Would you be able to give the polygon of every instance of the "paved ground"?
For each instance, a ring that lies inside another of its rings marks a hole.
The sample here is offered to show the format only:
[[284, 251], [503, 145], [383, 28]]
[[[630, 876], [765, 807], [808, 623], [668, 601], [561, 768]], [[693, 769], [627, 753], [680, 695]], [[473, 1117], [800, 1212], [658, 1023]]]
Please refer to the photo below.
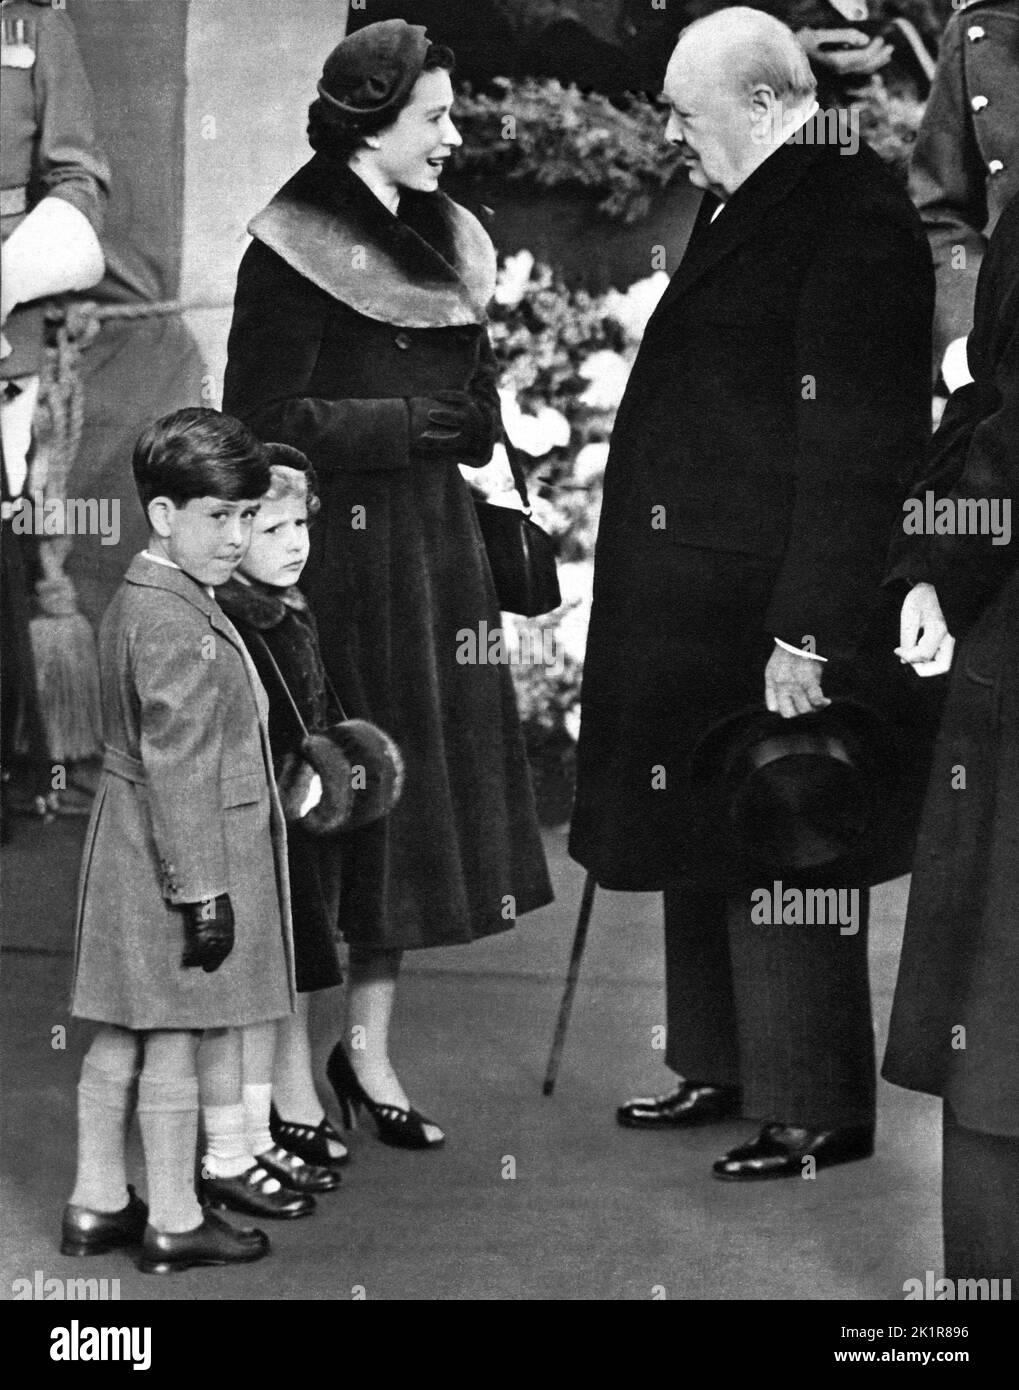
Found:
[[[73, 1172], [75, 1085], [87, 1029], [72, 1024], [62, 1051], [52, 1031], [66, 1025], [73, 893], [82, 821], [24, 826], [4, 853], [4, 1251], [0, 1296], [9, 1298], [12, 1279], [33, 1274], [119, 1278], [123, 1298], [168, 1299], [349, 1298], [361, 1286], [370, 1298], [507, 1299], [649, 1299], [662, 1287], [669, 1299], [901, 1298], [903, 1281], [939, 1269], [937, 1103], [881, 1085], [879, 1151], [874, 1159], [801, 1180], [758, 1186], [725, 1185], [709, 1178], [710, 1161], [753, 1127], [733, 1122], [684, 1135], [645, 1135], [621, 1130], [612, 1122], [615, 1103], [636, 1091], [668, 1088], [651, 1030], [662, 1021], [660, 908], [654, 896], [599, 893], [561, 1079], [554, 1099], [541, 1097], [540, 1083], [577, 909], [583, 873], [566, 858], [564, 832], [547, 833], [558, 902], [489, 943], [410, 957], [398, 1007], [395, 1056], [413, 1099], [446, 1127], [450, 1142], [441, 1153], [407, 1153], [386, 1148], [366, 1129], [352, 1137], [353, 1159], [340, 1192], [322, 1199], [314, 1219], [272, 1225], [274, 1256], [243, 1271], [193, 1271], [167, 1280], [139, 1275], [126, 1253], [84, 1263], [61, 1258], [54, 1243]], [[882, 1045], [901, 933], [906, 880], [877, 891], [871, 966]], [[315, 1031], [326, 1052], [340, 1000], [324, 996]]]

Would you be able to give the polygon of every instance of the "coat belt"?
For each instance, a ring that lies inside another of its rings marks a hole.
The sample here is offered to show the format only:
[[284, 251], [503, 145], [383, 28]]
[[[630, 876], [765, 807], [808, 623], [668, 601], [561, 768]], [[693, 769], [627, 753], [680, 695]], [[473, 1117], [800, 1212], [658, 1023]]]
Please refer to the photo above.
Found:
[[140, 760], [118, 749], [105, 745], [103, 759], [103, 769], [128, 781], [138, 785], [143, 785], [147, 783], [148, 779], [144, 765]]

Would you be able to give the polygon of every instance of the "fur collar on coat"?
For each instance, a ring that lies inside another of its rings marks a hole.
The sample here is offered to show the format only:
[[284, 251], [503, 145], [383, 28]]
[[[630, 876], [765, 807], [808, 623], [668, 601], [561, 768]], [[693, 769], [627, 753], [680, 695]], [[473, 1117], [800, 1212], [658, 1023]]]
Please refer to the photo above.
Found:
[[476, 217], [442, 193], [403, 193], [399, 216], [393, 215], [349, 166], [316, 154], [248, 225], [249, 232], [317, 286], [366, 317], [408, 328], [446, 327], [482, 323], [495, 288], [496, 257], [493, 244]]
[[278, 589], [239, 580], [235, 576], [216, 589], [216, 598], [223, 610], [233, 620], [242, 622], [253, 628], [263, 631], [276, 627], [291, 610], [303, 613], [308, 613], [308, 606], [304, 597], [296, 587]]

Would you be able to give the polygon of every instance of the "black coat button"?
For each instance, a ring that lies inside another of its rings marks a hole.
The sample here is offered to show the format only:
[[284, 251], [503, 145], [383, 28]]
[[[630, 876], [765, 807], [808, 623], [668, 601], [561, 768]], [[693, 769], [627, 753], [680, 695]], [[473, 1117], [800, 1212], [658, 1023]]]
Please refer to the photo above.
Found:
[[402, 332], [397, 334], [394, 341], [397, 347], [403, 350], [409, 349], [411, 345], [411, 337], [406, 333]]

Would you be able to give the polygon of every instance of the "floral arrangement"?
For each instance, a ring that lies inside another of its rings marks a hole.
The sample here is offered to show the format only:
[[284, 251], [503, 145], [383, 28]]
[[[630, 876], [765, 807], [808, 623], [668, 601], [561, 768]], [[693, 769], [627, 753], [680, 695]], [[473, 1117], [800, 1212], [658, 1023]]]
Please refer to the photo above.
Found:
[[[591, 601], [594, 549], [611, 428], [646, 324], [669, 279], [663, 271], [635, 283], [624, 293], [614, 290], [600, 296], [566, 288], [547, 266], [537, 265], [528, 251], [507, 258], [501, 266], [491, 321], [491, 339], [501, 369], [500, 398], [506, 431], [526, 463], [534, 519], [557, 540], [562, 606], [539, 620], [504, 615], [504, 627], [551, 630], [558, 658], [554, 664], [523, 664], [512, 667], [529, 750], [571, 749], [579, 730], [580, 683]], [[471, 483], [500, 505], [519, 506], [504, 449], [499, 445], [489, 466], [469, 474]], [[540, 642], [523, 645], [543, 649]]]
[[458, 168], [471, 175], [492, 176], [545, 188], [565, 186], [590, 189], [598, 195], [597, 208], [605, 216], [631, 223], [646, 216], [656, 195], [670, 183], [680, 166], [678, 151], [662, 140], [663, 113], [646, 96], [631, 96], [618, 105], [598, 93], [585, 93], [551, 79], [499, 79], [496, 94], [461, 92], [457, 102], [457, 122], [465, 141], [455, 160]]

